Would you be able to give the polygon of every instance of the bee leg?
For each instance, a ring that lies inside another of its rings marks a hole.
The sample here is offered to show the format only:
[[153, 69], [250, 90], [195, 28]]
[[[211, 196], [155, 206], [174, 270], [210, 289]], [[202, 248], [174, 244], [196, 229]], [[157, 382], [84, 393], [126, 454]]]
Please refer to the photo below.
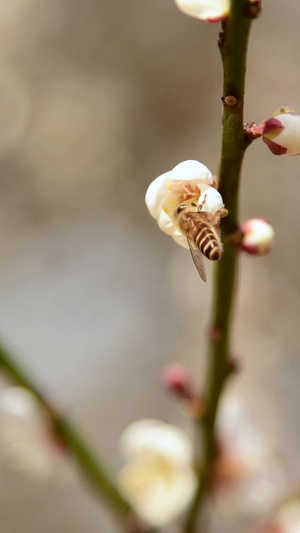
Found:
[[198, 211], [199, 213], [203, 208], [204, 207], [206, 200], [206, 195], [207, 197], [206, 193], [204, 196], [204, 200], [199, 204]]

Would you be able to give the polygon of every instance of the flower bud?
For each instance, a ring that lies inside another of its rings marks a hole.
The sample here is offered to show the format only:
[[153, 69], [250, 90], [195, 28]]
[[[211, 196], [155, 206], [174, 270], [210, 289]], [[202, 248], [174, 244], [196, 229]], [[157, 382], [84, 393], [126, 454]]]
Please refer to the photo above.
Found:
[[190, 370], [186, 366], [179, 364], [174, 363], [165, 367], [162, 371], [161, 377], [162, 383], [165, 389], [169, 392], [173, 394], [182, 399], [189, 400], [195, 396], [195, 387], [193, 379]]
[[281, 155], [285, 154], [290, 155], [300, 155], [300, 116], [295, 113], [293, 109], [287, 106], [284, 106], [277, 111], [273, 116], [265, 121], [263, 127], [263, 140], [268, 146], [272, 153], [276, 155]]
[[217, 22], [224, 19], [228, 16], [230, 5], [230, 0], [175, 0], [178, 7], [182, 12], [190, 16], [203, 20], [210, 22]]
[[268, 254], [272, 246], [274, 239], [274, 230], [272, 226], [264, 219], [260, 218], [247, 219], [242, 225], [241, 229], [243, 236], [240, 246], [240, 249], [245, 250], [248, 254], [257, 255], [264, 255]]

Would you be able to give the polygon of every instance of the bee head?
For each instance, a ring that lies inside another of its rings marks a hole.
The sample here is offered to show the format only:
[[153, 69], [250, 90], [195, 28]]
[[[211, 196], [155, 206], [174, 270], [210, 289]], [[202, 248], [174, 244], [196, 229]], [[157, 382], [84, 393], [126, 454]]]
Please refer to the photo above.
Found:
[[180, 205], [177, 210], [177, 214], [178, 214], [189, 207], [190, 206], [186, 205], [182, 204], [184, 205]]
[[181, 204], [177, 209], [176, 213], [177, 215], [181, 213], [182, 211], [191, 207], [191, 206], [196, 207], [197, 207], [197, 204], [193, 202], [189, 204]]

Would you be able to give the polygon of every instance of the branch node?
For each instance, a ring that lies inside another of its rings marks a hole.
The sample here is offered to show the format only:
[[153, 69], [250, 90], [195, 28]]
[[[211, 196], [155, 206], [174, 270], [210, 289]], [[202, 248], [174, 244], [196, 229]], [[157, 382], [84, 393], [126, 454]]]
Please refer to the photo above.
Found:
[[191, 418], [195, 420], [199, 420], [204, 418], [207, 411], [206, 405], [204, 399], [200, 397], [200, 398], [193, 397], [186, 405], [186, 409], [187, 415]]
[[240, 372], [241, 368], [240, 362], [238, 358], [235, 356], [230, 355], [228, 359], [228, 377], [232, 375], [237, 374]]
[[223, 333], [221, 329], [220, 328], [216, 326], [213, 326], [209, 328], [207, 334], [209, 341], [213, 343], [217, 343], [221, 341], [223, 337]]
[[237, 230], [231, 233], [227, 236], [227, 242], [232, 246], [239, 248], [242, 242], [244, 234], [243, 233], [239, 227]]
[[253, 140], [254, 140], [262, 136], [263, 132], [264, 123], [265, 121], [262, 122], [262, 123], [257, 126], [256, 126], [255, 122], [247, 123], [244, 124], [244, 127], [245, 137], [247, 145], [251, 144]]
[[249, 2], [246, 8], [246, 16], [251, 19], [255, 19], [260, 15], [261, 11], [261, 0], [249, 0]]
[[238, 106], [237, 105], [237, 100], [234, 95], [229, 95], [221, 98], [225, 106], [230, 107], [230, 108]]

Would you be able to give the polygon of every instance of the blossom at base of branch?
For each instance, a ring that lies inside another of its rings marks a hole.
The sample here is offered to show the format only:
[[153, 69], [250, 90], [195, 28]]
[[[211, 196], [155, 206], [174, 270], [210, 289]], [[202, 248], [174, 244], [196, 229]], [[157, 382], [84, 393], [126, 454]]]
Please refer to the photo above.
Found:
[[[267, 433], [262, 416], [265, 412], [266, 399], [265, 395], [261, 395], [251, 387], [247, 394], [246, 389], [238, 394], [228, 391], [224, 395], [217, 421], [218, 431], [218, 455], [215, 462], [213, 474], [211, 495], [212, 499], [212, 511], [221, 517], [234, 520], [240, 517], [251, 517], [260, 516], [268, 512], [282, 497], [286, 489], [286, 474], [283, 464], [271, 443], [271, 436]], [[267, 412], [265, 416], [273, 416], [272, 412]]]
[[136, 512], [148, 525], [155, 527], [162, 527], [175, 521], [188, 507], [195, 492], [196, 486], [196, 476], [192, 468], [193, 455], [191, 442], [187, 434], [179, 427], [167, 424], [159, 420], [151, 419], [144, 419], [135, 422], [128, 426], [121, 436], [119, 444], [120, 453], [127, 462], [119, 474], [118, 483], [120, 490]]
[[242, 239], [240, 245], [240, 249], [252, 255], [259, 255], [257, 256], [267, 255], [270, 251], [274, 241], [275, 233], [273, 227], [265, 219], [259, 218], [253, 218], [245, 221], [241, 226], [242, 235]]
[[56, 441], [46, 415], [34, 395], [26, 389], [21, 387], [10, 387], [0, 391], [0, 464], [3, 460], [6, 465], [23, 474], [30, 475], [33, 479], [43, 482], [48, 482], [54, 480], [60, 481], [68, 478], [71, 472], [71, 465], [60, 444]]
[[277, 511], [275, 515], [271, 521], [260, 533], [299, 533], [300, 529], [300, 499], [295, 499], [290, 501], [283, 506]]
[[163, 174], [155, 179], [150, 185], [146, 193], [145, 201], [150, 213], [157, 221], [158, 225], [163, 232], [173, 237], [176, 242], [184, 247], [188, 248], [187, 239], [178, 228], [175, 223], [174, 216], [179, 206], [183, 204], [189, 204], [193, 203], [199, 206], [204, 202], [202, 211], [207, 212], [213, 215], [224, 207], [224, 203], [220, 194], [213, 186], [215, 183], [215, 178], [206, 166], [199, 162], [194, 160], [187, 160], [177, 165], [170, 171]]
[[277, 111], [272, 117], [264, 121], [263, 126], [263, 140], [267, 145], [273, 154], [278, 155], [300, 155], [300, 116], [295, 113], [293, 109], [287, 106], [284, 106]]
[[213, 23], [223, 20], [228, 16], [230, 8], [230, 0], [175, 0], [176, 3], [179, 9], [184, 13], [195, 18]]

